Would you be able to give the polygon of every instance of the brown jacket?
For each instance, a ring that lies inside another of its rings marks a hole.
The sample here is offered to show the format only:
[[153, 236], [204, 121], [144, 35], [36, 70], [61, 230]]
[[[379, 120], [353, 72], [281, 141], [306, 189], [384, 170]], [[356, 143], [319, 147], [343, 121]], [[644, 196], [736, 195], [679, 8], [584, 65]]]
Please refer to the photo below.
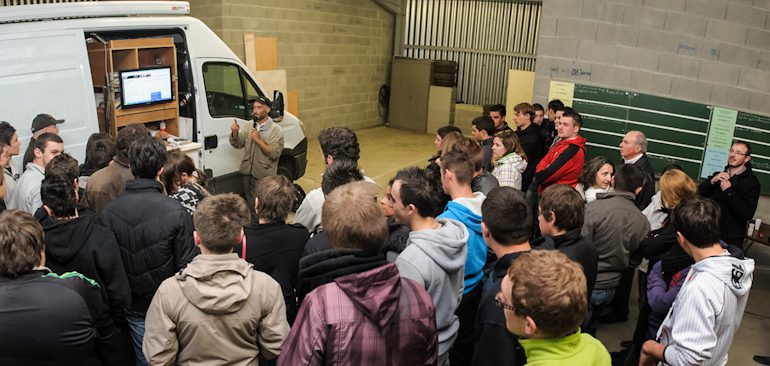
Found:
[[289, 331], [282, 292], [278, 283], [269, 276], [253, 269], [252, 265], [239, 258], [235, 253], [219, 255], [199, 255], [184, 269], [172, 278], [166, 279], [161, 285], [155, 295], [146, 316], [146, 330], [143, 342], [143, 352], [150, 365], [221, 365], [257, 365], [257, 357], [260, 353], [267, 359], [275, 358], [280, 352]]
[[101, 212], [107, 204], [124, 193], [127, 181], [134, 179], [134, 177], [127, 162], [122, 162], [116, 157], [108, 166], [93, 173], [90, 177], [81, 200], [82, 204], [97, 214]]
[[265, 154], [251, 137], [251, 125], [247, 128], [241, 128], [239, 135], [235, 136], [230, 134], [229, 142], [236, 149], [245, 148], [243, 159], [239, 168], [239, 172], [244, 175], [250, 175], [256, 178], [260, 178], [277, 174], [278, 162], [283, 149], [284, 143], [283, 130], [271, 119], [267, 121], [259, 133], [261, 137], [270, 147], [270, 154]]

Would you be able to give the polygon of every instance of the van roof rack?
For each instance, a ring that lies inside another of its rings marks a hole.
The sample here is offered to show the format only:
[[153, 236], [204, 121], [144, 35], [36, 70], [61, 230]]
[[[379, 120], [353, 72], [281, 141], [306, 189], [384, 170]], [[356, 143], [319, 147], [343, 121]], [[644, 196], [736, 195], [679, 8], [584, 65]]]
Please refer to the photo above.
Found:
[[148, 15], [190, 15], [190, 4], [185, 1], [89, 1], [84, 2], [49, 3], [45, 4], [0, 6], [0, 23], [5, 23], [59, 19], [103, 17], [118, 17]]

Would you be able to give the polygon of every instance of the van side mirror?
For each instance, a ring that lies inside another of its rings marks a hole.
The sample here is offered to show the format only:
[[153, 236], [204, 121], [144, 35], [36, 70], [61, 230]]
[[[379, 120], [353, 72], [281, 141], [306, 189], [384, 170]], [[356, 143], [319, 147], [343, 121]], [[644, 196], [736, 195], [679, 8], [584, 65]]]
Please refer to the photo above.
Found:
[[269, 115], [273, 120], [277, 121], [281, 121], [284, 115], [285, 106], [283, 93], [277, 90], [274, 90], [274, 94], [273, 99], [271, 111]]

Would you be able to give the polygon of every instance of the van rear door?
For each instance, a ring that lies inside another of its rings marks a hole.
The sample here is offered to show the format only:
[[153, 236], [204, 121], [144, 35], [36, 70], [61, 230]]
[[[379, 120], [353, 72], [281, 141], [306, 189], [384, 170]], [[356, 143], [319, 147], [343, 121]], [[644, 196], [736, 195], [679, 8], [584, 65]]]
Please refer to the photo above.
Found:
[[[86, 47], [82, 30], [58, 30], [52, 31], [10, 33], [0, 34], [0, 104], [0, 120], [8, 121], [15, 127], [22, 142], [22, 153], [26, 147], [31, 136], [31, 123], [36, 114], [45, 113], [50, 114], [58, 119], [64, 119], [65, 123], [59, 125], [61, 136], [65, 144], [65, 150], [74, 156], [80, 162], [84, 161], [86, 140], [90, 134], [99, 131], [94, 95]], [[13, 160], [20, 166], [22, 161], [20, 157]]]

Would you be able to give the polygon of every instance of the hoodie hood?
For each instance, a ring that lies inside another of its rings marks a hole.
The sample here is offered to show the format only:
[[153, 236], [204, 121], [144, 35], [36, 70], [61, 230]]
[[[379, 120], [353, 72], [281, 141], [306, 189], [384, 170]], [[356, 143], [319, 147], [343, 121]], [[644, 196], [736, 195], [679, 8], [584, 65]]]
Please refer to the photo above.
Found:
[[339, 277], [334, 281], [349, 298], [360, 312], [366, 316], [370, 321], [377, 324], [382, 328], [391, 322], [398, 310], [401, 287], [400, 277], [396, 265], [391, 263], [365, 272]]
[[520, 156], [514, 152], [512, 152], [499, 159], [496, 163], [496, 165], [508, 164], [512, 165], [514, 169], [520, 173], [523, 173], [526, 169], [528, 162]]
[[579, 135], [575, 138], [570, 140], [562, 140], [558, 143], [562, 143], [575, 145], [583, 149], [585, 149], [586, 145], [586, 140], [583, 136]]
[[[455, 207], [458, 205], [463, 207], [472, 214], [481, 217], [481, 208], [482, 204], [486, 197], [483, 193], [479, 192], [474, 192], [472, 198], [461, 198], [455, 199], [450, 202], [447, 207], [447, 211], [450, 211], [450, 204], [455, 203], [454, 207], [455, 211], [459, 211], [460, 207]], [[463, 216], [468, 215], [468, 213], [457, 213]], [[463, 222], [465, 221], [459, 220]]]
[[711, 274], [725, 284], [738, 298], [747, 295], [751, 287], [753, 279], [753, 273], [755, 264], [753, 259], [741, 259], [731, 256], [726, 249], [723, 255], [712, 257], [695, 263], [692, 268], [691, 272], [695, 277], [700, 272], [705, 272]]
[[454, 220], [440, 218], [435, 220], [442, 225], [436, 229], [416, 231], [411, 232], [409, 236], [410, 245], [413, 245], [421, 250], [445, 271], [448, 273], [453, 273], [463, 268], [466, 258], [467, 252], [466, 243], [469, 237], [469, 232], [463, 224]]
[[91, 236], [94, 226], [94, 216], [82, 216], [72, 219], [58, 220], [48, 217], [39, 218], [40, 223], [44, 230], [45, 234], [46, 255], [54, 262], [61, 263], [66, 263], [71, 261], [79, 252]]
[[236, 312], [243, 306], [253, 287], [254, 275], [253, 265], [242, 260], [234, 253], [228, 254], [202, 254], [197, 256], [181, 271], [175, 275], [184, 295], [192, 304], [205, 313], [214, 314], [224, 314]]

